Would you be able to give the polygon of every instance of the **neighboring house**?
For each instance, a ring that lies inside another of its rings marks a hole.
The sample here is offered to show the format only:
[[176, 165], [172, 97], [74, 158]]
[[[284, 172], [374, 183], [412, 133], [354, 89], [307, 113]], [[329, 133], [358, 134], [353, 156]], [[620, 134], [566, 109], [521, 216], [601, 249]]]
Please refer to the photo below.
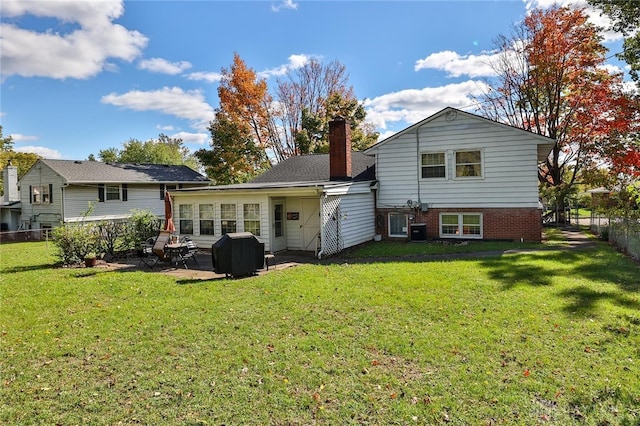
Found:
[[48, 229], [64, 223], [71, 223], [80, 221], [121, 220], [130, 216], [133, 210], [148, 210], [158, 216], [164, 217], [164, 191], [197, 186], [207, 186], [210, 181], [202, 175], [186, 166], [147, 164], [127, 164], [84, 161], [40, 159], [34, 164], [19, 182], [21, 206], [21, 228], [26, 229]]
[[174, 220], [178, 233], [190, 235], [200, 247], [208, 247], [226, 233], [246, 231], [251, 232], [264, 242], [266, 251], [298, 250], [315, 251], [319, 256], [334, 254], [345, 248], [371, 240], [375, 233], [375, 185], [374, 158], [358, 152], [351, 152], [350, 131], [349, 123], [344, 120], [335, 120], [330, 123], [330, 153], [299, 156], [292, 157], [278, 164], [249, 183], [180, 190], [174, 193]]
[[425, 239], [429, 238], [496, 239], [540, 241], [542, 229], [538, 195], [537, 164], [547, 158], [554, 143], [551, 139], [451, 108], [447, 108], [362, 152], [351, 152], [349, 123], [339, 118], [330, 123], [330, 154], [298, 156], [283, 161], [249, 183], [177, 191], [173, 194], [177, 232], [191, 236], [202, 247], [209, 246], [227, 232], [248, 231], [258, 236], [268, 251], [295, 250], [316, 251], [319, 256], [335, 254], [343, 249], [380, 237], [387, 239]]
[[449, 238], [540, 241], [542, 230], [538, 190], [537, 165], [548, 157], [554, 143], [552, 139], [503, 124], [452, 108], [445, 109], [371, 147], [364, 153], [376, 156], [376, 171], [378, 182], [376, 220], [378, 232], [389, 238]]

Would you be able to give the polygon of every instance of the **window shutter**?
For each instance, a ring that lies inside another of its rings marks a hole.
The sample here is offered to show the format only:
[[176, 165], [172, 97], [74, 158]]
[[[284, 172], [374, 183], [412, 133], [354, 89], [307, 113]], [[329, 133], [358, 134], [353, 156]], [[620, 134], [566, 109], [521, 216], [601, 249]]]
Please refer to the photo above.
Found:
[[164, 184], [160, 184], [160, 199], [163, 200], [164, 200], [165, 186]]
[[29, 194], [30, 204], [33, 204], [33, 192], [31, 184], [29, 187]]
[[105, 188], [104, 184], [98, 184], [98, 201], [101, 202], [105, 202]]
[[123, 183], [122, 186], [122, 201], [124, 202], [128, 201], [128, 184]]
[[49, 184], [49, 202], [52, 203], [53, 203], [53, 185], [51, 184]]
[[181, 183], [179, 184], [178, 185], [178, 189], [182, 189], [183, 188], [183, 184]]

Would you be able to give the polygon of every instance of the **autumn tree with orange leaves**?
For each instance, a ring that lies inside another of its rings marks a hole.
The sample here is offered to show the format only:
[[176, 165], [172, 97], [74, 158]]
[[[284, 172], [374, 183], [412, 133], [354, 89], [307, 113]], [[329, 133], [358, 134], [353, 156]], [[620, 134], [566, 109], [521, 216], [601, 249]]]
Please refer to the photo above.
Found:
[[480, 112], [487, 117], [552, 138], [555, 144], [546, 162], [539, 167], [539, 178], [544, 186], [552, 187], [559, 203], [563, 205], [565, 198], [581, 177], [588, 176], [590, 170], [613, 166], [620, 154], [634, 149], [631, 136], [638, 121], [637, 102], [623, 90], [622, 74], [608, 72], [604, 66], [607, 52], [598, 33], [598, 28], [588, 22], [584, 10], [555, 6], [545, 10], [539, 9], [533, 10], [520, 25], [516, 26], [511, 36], [500, 35], [496, 41], [498, 59], [491, 63], [497, 77], [484, 94], [477, 98]]

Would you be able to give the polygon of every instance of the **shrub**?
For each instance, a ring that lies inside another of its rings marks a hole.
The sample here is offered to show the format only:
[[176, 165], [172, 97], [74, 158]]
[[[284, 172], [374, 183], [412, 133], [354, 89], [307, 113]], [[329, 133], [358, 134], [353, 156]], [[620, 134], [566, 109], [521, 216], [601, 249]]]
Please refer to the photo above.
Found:
[[133, 210], [131, 216], [128, 220], [127, 225], [123, 230], [122, 241], [122, 247], [127, 250], [135, 249], [139, 247], [140, 243], [148, 239], [157, 235], [160, 229], [162, 221], [149, 210]]
[[96, 252], [99, 247], [99, 233], [96, 225], [80, 223], [81, 224], [68, 224], [54, 228], [52, 232], [54, 245], [57, 247], [58, 251], [57, 255], [65, 265], [75, 264], [83, 261], [86, 255], [91, 252]]

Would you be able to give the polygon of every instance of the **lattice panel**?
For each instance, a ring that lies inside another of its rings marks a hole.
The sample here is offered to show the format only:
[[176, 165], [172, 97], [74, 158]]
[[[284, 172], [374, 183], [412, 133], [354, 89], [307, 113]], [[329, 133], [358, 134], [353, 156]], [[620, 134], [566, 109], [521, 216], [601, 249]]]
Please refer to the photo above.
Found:
[[340, 204], [341, 200], [341, 196], [328, 196], [322, 198], [322, 227], [321, 244], [323, 255], [332, 255], [341, 251], [343, 247], [341, 235]]

